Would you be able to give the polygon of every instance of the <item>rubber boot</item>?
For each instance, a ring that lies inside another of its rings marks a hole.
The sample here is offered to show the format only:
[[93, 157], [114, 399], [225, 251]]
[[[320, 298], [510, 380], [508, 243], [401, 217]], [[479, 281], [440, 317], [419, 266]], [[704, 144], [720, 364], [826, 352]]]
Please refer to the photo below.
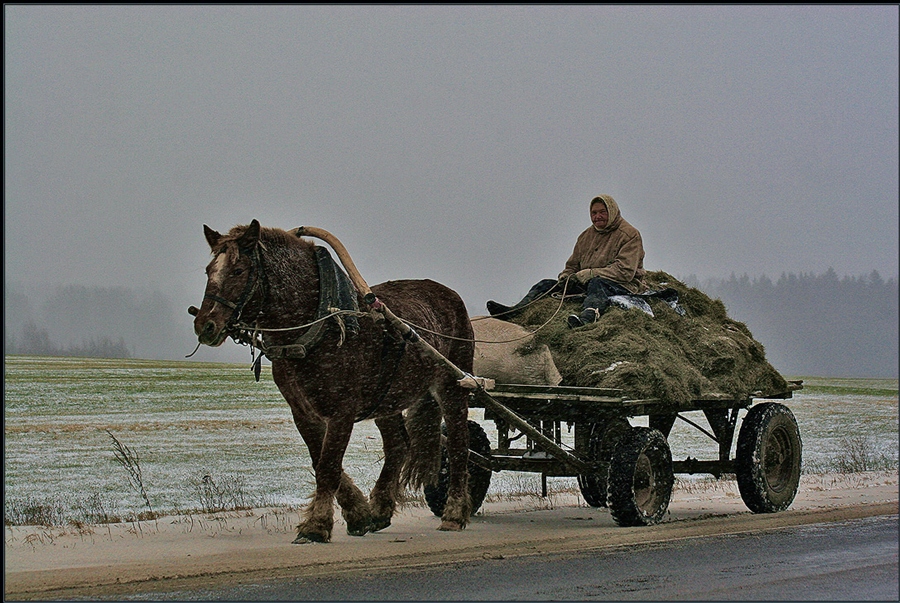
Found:
[[576, 328], [592, 324], [598, 320], [602, 313], [598, 308], [588, 307], [583, 310], [580, 314], [573, 314], [567, 317], [567, 324], [569, 328]]

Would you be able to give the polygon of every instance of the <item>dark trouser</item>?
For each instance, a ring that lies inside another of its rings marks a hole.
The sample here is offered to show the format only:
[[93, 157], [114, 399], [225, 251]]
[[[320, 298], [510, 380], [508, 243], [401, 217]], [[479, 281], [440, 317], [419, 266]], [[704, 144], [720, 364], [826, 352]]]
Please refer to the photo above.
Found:
[[[584, 290], [585, 296], [583, 304], [583, 309], [587, 309], [591, 308], [595, 309], [601, 314], [606, 310], [609, 305], [609, 297], [616, 295], [629, 295], [630, 293], [627, 289], [616, 283], [596, 276], [589, 281], [586, 286], [576, 282], [574, 284]], [[569, 289], [571, 289], [574, 279], [570, 279]]]
[[521, 310], [531, 302], [544, 295], [548, 294], [556, 288], [557, 280], [546, 279], [539, 282], [532, 287], [522, 300], [512, 306], [505, 306], [490, 299], [487, 303], [487, 308], [490, 315], [503, 320], [509, 320], [520, 314]]
[[631, 293], [619, 284], [596, 276], [585, 284], [581, 284], [574, 278], [570, 278], [568, 282], [549, 279], [542, 280], [535, 284], [521, 301], [510, 307], [502, 306], [493, 302], [488, 302], [489, 312], [499, 318], [510, 318], [518, 313], [517, 310], [523, 307], [540, 296], [555, 292], [561, 292], [565, 289], [566, 295], [585, 295], [583, 310], [596, 309], [598, 314], [602, 314], [609, 305], [608, 297], [615, 295], [627, 295]]

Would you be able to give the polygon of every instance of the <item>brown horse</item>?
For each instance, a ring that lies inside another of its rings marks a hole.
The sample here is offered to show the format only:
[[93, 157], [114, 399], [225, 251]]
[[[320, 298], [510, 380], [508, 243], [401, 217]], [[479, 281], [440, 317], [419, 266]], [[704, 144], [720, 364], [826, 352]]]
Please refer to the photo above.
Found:
[[[333, 524], [333, 500], [337, 498], [350, 535], [360, 536], [389, 526], [402, 486], [417, 488], [436, 482], [440, 465], [441, 419], [446, 423], [450, 469], [448, 498], [439, 530], [462, 530], [472, 514], [468, 485], [468, 395], [452, 373], [410, 343], [377, 312], [353, 312], [364, 307], [365, 299], [347, 284], [346, 275], [335, 265], [326, 249], [285, 230], [261, 227], [255, 219], [250, 225], [233, 227], [225, 236], [203, 225], [213, 257], [206, 270], [208, 280], [201, 308], [190, 308], [200, 343], [216, 347], [229, 337], [260, 349], [271, 361], [273, 379], [291, 408], [294, 422], [310, 451], [317, 487], [300, 525], [295, 543], [330, 541]], [[373, 287], [372, 292], [402, 320], [451, 337], [436, 337], [425, 331], [420, 336], [463, 371], [471, 371], [474, 352], [473, 334], [465, 305], [455, 292], [431, 280], [390, 281]], [[373, 418], [383, 438], [384, 464], [368, 500], [343, 470], [342, 461], [355, 421]]]

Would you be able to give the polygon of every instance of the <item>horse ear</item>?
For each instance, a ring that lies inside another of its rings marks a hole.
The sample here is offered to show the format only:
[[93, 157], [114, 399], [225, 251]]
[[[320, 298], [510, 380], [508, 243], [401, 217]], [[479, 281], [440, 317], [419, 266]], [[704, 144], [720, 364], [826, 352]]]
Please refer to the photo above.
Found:
[[246, 250], [252, 249], [257, 243], [259, 239], [260, 229], [260, 223], [255, 219], [253, 219], [250, 224], [239, 238], [237, 241], [239, 248]]
[[215, 249], [221, 237], [221, 234], [204, 224], [204, 234], [207, 241], [211, 249]]

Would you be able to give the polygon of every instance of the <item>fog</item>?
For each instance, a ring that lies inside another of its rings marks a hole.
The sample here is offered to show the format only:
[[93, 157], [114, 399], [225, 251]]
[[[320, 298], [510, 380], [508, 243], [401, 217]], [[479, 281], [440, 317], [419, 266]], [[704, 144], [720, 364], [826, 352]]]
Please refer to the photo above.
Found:
[[[256, 218], [265, 226], [325, 228], [341, 239], [369, 284], [400, 278], [433, 278], [460, 292], [473, 315], [485, 313], [485, 300], [514, 303], [535, 281], [558, 274], [588, 220], [588, 201], [597, 194], [611, 194], [644, 239], [647, 269], [701, 279], [800, 273], [898, 276], [898, 6], [577, 6], [5, 5], [4, 284], [22, 294], [68, 285], [136, 291], [137, 300], [162, 295], [179, 313], [159, 312], [154, 338], [165, 332], [174, 359], [189, 354], [196, 342], [186, 307], [201, 302], [209, 253], [202, 224], [223, 231]], [[249, 359], [245, 347], [198, 350], [195, 360]], [[67, 327], [40, 315], [46, 294], [29, 308], [52, 334]]]

